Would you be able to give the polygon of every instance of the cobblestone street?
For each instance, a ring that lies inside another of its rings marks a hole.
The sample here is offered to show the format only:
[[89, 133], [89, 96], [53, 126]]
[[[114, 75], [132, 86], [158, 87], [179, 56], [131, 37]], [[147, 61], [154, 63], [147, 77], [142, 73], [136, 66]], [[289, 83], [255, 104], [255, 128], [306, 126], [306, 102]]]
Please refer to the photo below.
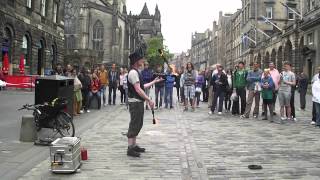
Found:
[[[49, 160], [43, 161], [20, 179], [24, 180], [51, 179], [82, 179], [143, 180], [170, 179], [174, 180], [181, 179], [185, 180], [194, 179], [312, 179], [319, 179], [320, 157], [320, 143], [317, 138], [320, 134], [319, 129], [309, 125], [311, 112], [298, 112], [298, 123], [290, 122], [284, 124], [272, 123], [258, 119], [242, 119], [229, 115], [220, 116], [216, 115], [207, 116], [207, 109], [204, 105], [195, 112], [182, 113], [182, 109], [179, 105], [173, 110], [161, 110], [156, 112], [156, 116], [160, 119], [160, 125], [152, 125], [152, 118], [150, 110], [146, 112], [145, 123], [143, 130], [140, 135], [138, 143], [142, 146], [147, 148], [147, 152], [140, 158], [136, 159], [126, 157], [127, 139], [123, 134], [127, 129], [129, 116], [125, 107], [109, 107], [108, 113], [103, 111], [97, 112], [96, 118], [103, 120], [82, 134], [82, 145], [88, 149], [89, 160], [84, 162], [79, 173], [68, 175], [62, 175], [52, 174], [48, 171], [49, 167]], [[264, 166], [262, 170], [248, 170], [250, 164], [256, 164]]]

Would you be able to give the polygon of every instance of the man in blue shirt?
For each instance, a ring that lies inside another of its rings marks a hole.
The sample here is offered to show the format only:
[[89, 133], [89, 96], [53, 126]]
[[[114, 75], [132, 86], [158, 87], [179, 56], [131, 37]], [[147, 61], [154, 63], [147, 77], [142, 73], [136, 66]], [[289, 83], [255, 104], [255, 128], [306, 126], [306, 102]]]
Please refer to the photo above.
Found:
[[[143, 83], [146, 84], [150, 83], [153, 79], [153, 74], [151, 69], [149, 69], [149, 64], [150, 63], [146, 62], [144, 64], [144, 70], [141, 72], [143, 80]], [[150, 97], [150, 89], [151, 87], [147, 88], [145, 88], [145, 92], [148, 97]], [[146, 106], [146, 110], [148, 110], [149, 109], [147, 103]]]

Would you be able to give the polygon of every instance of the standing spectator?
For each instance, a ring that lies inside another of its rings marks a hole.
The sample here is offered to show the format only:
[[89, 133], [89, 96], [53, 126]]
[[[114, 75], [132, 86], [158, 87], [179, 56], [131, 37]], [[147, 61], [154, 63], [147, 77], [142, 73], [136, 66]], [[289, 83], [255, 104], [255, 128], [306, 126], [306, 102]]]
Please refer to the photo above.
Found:
[[233, 87], [232, 78], [233, 80], [232, 75], [232, 70], [228, 69], [230, 70], [227, 70], [226, 74], [227, 76], [228, 84], [225, 96], [225, 107], [226, 113], [230, 112], [232, 102], [231, 99], [232, 91]]
[[181, 86], [180, 85], [181, 74], [181, 70], [179, 69], [175, 78], [175, 85], [177, 93], [178, 102], [180, 102], [181, 98], [180, 97], [180, 90]]
[[74, 112], [74, 116], [76, 116], [80, 114], [80, 112], [82, 105], [81, 106], [82, 102], [82, 98], [83, 100], [81, 92], [82, 86], [81, 82], [78, 78], [77, 76], [77, 72], [76, 69], [73, 69], [72, 72], [71, 77], [74, 78], [74, 107], [73, 108]]
[[259, 114], [260, 96], [260, 84], [262, 73], [261, 68], [260, 70], [259, 65], [256, 61], [254, 64], [253, 62], [253, 69], [249, 71], [249, 72], [247, 76], [247, 88], [249, 92], [244, 115], [241, 116], [241, 118], [249, 118], [251, 110], [252, 104], [253, 104], [253, 100], [255, 100], [255, 105], [253, 113], [253, 117], [256, 118], [257, 118]]
[[242, 116], [245, 112], [246, 106], [246, 96], [247, 74], [248, 74], [246, 70], [245, 69], [245, 63], [243, 62], [239, 62], [238, 64], [238, 68], [234, 74], [234, 81], [233, 79], [234, 85], [234, 90], [237, 94], [239, 98], [240, 96], [241, 102], [241, 114]]
[[65, 73], [64, 73], [66, 77], [73, 77], [73, 71], [74, 69], [72, 65], [68, 64], [66, 68], [66, 69]]
[[[312, 119], [311, 124], [314, 125], [316, 124], [316, 107], [315, 102], [313, 102], [312, 111]], [[318, 68], [317, 67], [318, 73], [314, 75], [311, 81], [312, 84], [319, 79], [320, 79], [320, 66]]]
[[55, 70], [53, 74], [56, 75], [64, 76], [62, 75], [64, 75], [62, 65], [59, 63], [57, 63]]
[[100, 88], [101, 90], [101, 84], [96, 73], [94, 73], [92, 74], [91, 91], [89, 93], [89, 100], [88, 104], [90, 107], [93, 98], [96, 97], [98, 101], [98, 109], [101, 109], [101, 93]]
[[[116, 103], [116, 95], [117, 87], [119, 83], [119, 74], [116, 69], [116, 65], [114, 64], [112, 64], [111, 72], [110, 70], [108, 75], [109, 79], [109, 93], [108, 104], [111, 105], [111, 97], [112, 99], [112, 104], [115, 105]], [[113, 93], [113, 97], [112, 95]]]
[[209, 90], [209, 82], [211, 79], [210, 73], [208, 72], [211, 72], [207, 69], [204, 73], [205, 83], [204, 82], [202, 89], [203, 87], [203, 102], [208, 102]]
[[195, 100], [194, 102], [195, 94], [195, 90], [196, 72], [195, 73], [194, 68], [193, 64], [189, 62], [188, 64], [187, 62], [186, 70], [184, 74], [184, 87], [185, 103], [185, 107], [184, 111], [188, 111], [188, 103], [190, 100], [192, 108], [193, 112], [195, 109]]
[[[281, 79], [279, 71], [275, 68], [275, 66], [273, 62], [270, 62], [269, 65], [270, 72], [269, 72], [273, 80], [275, 88], [273, 94], [273, 106], [271, 107], [275, 108], [275, 105], [277, 98], [280, 85], [280, 77]], [[275, 109], [274, 108], [273, 113], [275, 116], [276, 114]], [[261, 114], [264, 115], [264, 112]]]
[[109, 82], [108, 71], [106, 70], [104, 65], [101, 65], [100, 67], [100, 71], [98, 72], [97, 68], [95, 73], [98, 73], [98, 79], [100, 80], [101, 86], [101, 94], [103, 101], [103, 105], [106, 106], [106, 91], [107, 87], [109, 84]]
[[[291, 87], [291, 96], [290, 101], [291, 113], [292, 117], [288, 117], [287, 113], [286, 116], [287, 114], [287, 118], [291, 118], [295, 121], [297, 121], [295, 109], [295, 92], [297, 88], [295, 84], [294, 86]], [[297, 77], [296, 79], [296, 84], [298, 84]], [[295, 77], [296, 77], [296, 76], [294, 73]], [[291, 69], [290, 70], [291, 72]]]
[[82, 85], [81, 91], [83, 99], [82, 102], [82, 108], [84, 109], [79, 112], [83, 112], [83, 110], [88, 113], [90, 112], [89, 107], [88, 101], [89, 97], [89, 94], [91, 86], [91, 78], [88, 74], [88, 70], [86, 68], [82, 68], [82, 69], [79, 75], [79, 79]]
[[184, 67], [181, 71], [180, 84], [180, 95], [181, 95], [180, 99], [181, 101], [179, 102], [184, 103], [185, 99], [184, 92]]
[[295, 86], [296, 84], [296, 80], [295, 76], [293, 72], [291, 72], [291, 65], [289, 62], [285, 62], [284, 65], [284, 70], [281, 74], [280, 86], [278, 94], [279, 98], [280, 107], [281, 121], [282, 122], [287, 119], [285, 116], [284, 111], [286, 108], [286, 113], [288, 117], [288, 120], [291, 120], [291, 107], [290, 103], [291, 97], [291, 92], [292, 86]]
[[200, 105], [199, 107], [201, 92], [203, 90], [203, 86], [205, 83], [204, 72], [200, 72], [197, 77], [196, 82], [196, 90], [195, 94], [196, 98], [196, 105], [199, 109]]
[[120, 72], [119, 83], [119, 89], [121, 96], [120, 94], [121, 105], [125, 104], [126, 100], [126, 93], [124, 88], [123, 83], [125, 77], [125, 73], [123, 68], [120, 68]]
[[298, 78], [298, 90], [300, 94], [300, 106], [301, 110], [303, 110], [304, 111], [306, 107], [306, 92], [307, 94], [309, 80], [307, 75], [303, 72], [302, 71]]
[[320, 127], [320, 67], [318, 67], [319, 74], [317, 74], [313, 77], [312, 82], [312, 94], [313, 108], [315, 112], [314, 119], [312, 124], [316, 125], [316, 126]]
[[175, 77], [172, 72], [172, 68], [168, 67], [168, 68], [165, 80], [165, 108], [168, 108], [170, 104], [170, 109], [173, 109], [173, 90], [175, 79]]
[[211, 114], [213, 114], [216, 108], [218, 97], [219, 99], [218, 114], [221, 115], [222, 113], [223, 105], [225, 94], [226, 90], [227, 92], [228, 83], [228, 79], [227, 75], [223, 72], [223, 68], [220, 64], [217, 68], [217, 72], [212, 78], [211, 83], [213, 86], [214, 95], [212, 104], [211, 109], [212, 110], [208, 113]]
[[[155, 84], [155, 109], [162, 108], [162, 104], [164, 93], [164, 91], [165, 81], [160, 81]], [[159, 65], [156, 70], [155, 78], [158, 77], [160, 77], [162, 73], [162, 67], [163, 66]]]
[[[153, 78], [153, 74], [151, 69], [149, 69], [149, 64], [150, 63], [146, 62], [144, 64], [144, 69], [141, 73], [143, 78], [143, 82], [144, 84], [148, 84], [148, 83], [152, 82]], [[151, 87], [147, 87], [149, 88], [145, 88], [145, 92], [148, 97], [150, 97], [150, 91]], [[145, 106], [146, 110], [150, 109], [148, 107], [148, 106], [147, 102]]]
[[208, 91], [209, 91], [208, 94], [208, 108], [211, 108], [213, 99], [213, 84], [211, 84], [211, 80], [214, 74], [213, 74], [216, 68], [215, 64], [214, 66], [211, 66], [209, 71], [208, 74], [208, 80], [209, 78], [208, 84], [208, 88], [209, 86]]
[[125, 103], [128, 108], [128, 72], [127, 68], [124, 68], [124, 75], [123, 82], [123, 86], [125, 90]]
[[270, 117], [270, 122], [273, 122], [273, 100], [274, 84], [271, 76], [270, 75], [270, 71], [269, 69], [265, 69], [264, 71], [264, 75], [261, 80], [261, 85], [262, 91], [261, 93], [263, 101], [263, 109], [265, 113], [264, 116], [263, 120], [268, 120], [268, 109], [269, 107]]

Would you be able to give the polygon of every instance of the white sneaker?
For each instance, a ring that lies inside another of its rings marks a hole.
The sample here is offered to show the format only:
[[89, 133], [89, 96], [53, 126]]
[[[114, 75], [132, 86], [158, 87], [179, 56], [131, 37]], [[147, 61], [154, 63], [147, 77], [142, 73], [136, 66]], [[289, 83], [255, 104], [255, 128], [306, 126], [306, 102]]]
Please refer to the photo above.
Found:
[[211, 111], [209, 111], [208, 114], [211, 115], [214, 113]]
[[283, 121], [288, 119], [285, 117], [281, 117], [282, 122]]
[[293, 118], [293, 121], [296, 122], [298, 121], [297, 118]]
[[222, 115], [222, 112], [218, 112], [218, 115]]
[[90, 113], [90, 110], [88, 110], [85, 112]]
[[83, 114], [85, 112], [82, 110], [80, 110], [80, 114]]
[[313, 121], [312, 120], [310, 124], [313, 125], [315, 125], [317, 123]]

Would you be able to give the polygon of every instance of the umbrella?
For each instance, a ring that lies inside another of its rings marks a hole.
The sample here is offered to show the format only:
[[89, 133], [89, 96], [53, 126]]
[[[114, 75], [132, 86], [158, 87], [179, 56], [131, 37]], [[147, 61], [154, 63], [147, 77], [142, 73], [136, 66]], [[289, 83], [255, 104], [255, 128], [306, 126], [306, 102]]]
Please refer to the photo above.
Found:
[[6, 52], [3, 58], [3, 65], [2, 70], [4, 74], [8, 74], [9, 70], [9, 58], [7, 53]]
[[22, 53], [20, 57], [19, 71], [21, 75], [24, 75], [25, 71], [24, 60], [24, 56]]

